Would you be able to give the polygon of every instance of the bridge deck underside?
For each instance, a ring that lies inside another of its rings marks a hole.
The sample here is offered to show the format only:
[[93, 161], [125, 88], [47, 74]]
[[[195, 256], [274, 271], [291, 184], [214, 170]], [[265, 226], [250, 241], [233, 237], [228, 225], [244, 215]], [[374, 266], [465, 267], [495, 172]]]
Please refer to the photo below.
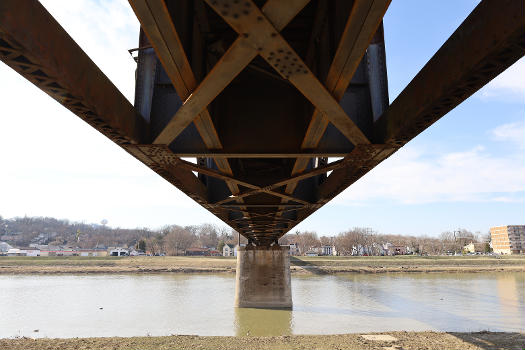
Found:
[[432, 124], [525, 54], [525, 23], [523, 2], [519, 0], [483, 0], [397, 98], [389, 106], [382, 20], [390, 0], [292, 0], [288, 1], [218, 0], [193, 1], [129, 0], [141, 24], [138, 53], [135, 106], [131, 105], [37, 1], [4, 0], [0, 4], [0, 59], [253, 242], [258, 245], [269, 245]]

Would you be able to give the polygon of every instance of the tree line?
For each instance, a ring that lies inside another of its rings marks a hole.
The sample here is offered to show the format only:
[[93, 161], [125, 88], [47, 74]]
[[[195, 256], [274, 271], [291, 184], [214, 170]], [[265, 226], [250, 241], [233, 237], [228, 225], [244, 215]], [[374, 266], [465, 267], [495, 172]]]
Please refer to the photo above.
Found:
[[[145, 228], [126, 229], [109, 227], [104, 224], [90, 224], [74, 222], [47, 217], [20, 217], [4, 220], [0, 215], [0, 240], [18, 246], [27, 246], [32, 243], [38, 242], [42, 244], [72, 246], [82, 248], [106, 247], [115, 246], [132, 247], [155, 254], [182, 255], [189, 247], [204, 247], [221, 251], [225, 244], [247, 243], [246, 239], [231, 228], [209, 224], [192, 225], [188, 226], [170, 225], [157, 230]], [[356, 247], [360, 247], [359, 254], [366, 252], [367, 255], [377, 255], [381, 253], [381, 246], [386, 243], [409, 248], [413, 253], [434, 255], [449, 252], [460, 252], [465, 245], [471, 242], [490, 242], [490, 235], [475, 234], [467, 230], [449, 231], [441, 233], [438, 237], [382, 234], [367, 228], [354, 228], [333, 236], [319, 235], [312, 231], [298, 231], [284, 235], [279, 241], [280, 244], [296, 243], [302, 254], [314, 248], [324, 245], [334, 246], [340, 255], [356, 255]]]

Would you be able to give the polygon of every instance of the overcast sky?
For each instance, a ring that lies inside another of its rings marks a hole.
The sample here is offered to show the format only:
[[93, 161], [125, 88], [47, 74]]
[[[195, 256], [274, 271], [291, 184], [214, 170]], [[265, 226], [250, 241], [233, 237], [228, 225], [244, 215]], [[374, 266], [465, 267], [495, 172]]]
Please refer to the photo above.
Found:
[[[315, 230], [321, 235], [333, 235], [355, 226], [370, 227], [382, 233], [427, 234], [432, 235], [459, 227], [485, 233], [493, 225], [524, 224], [525, 202], [525, 62], [523, 58], [497, 78], [408, 144], [298, 226], [302, 230]], [[0, 215], [6, 218], [18, 216], [48, 216], [92, 223], [107, 219], [110, 226], [156, 228], [168, 224], [186, 225], [206, 222], [224, 224], [218, 219], [5, 65], [0, 62], [0, 97], [2, 104], [0, 123]], [[42, 3], [128, 99], [133, 103], [135, 63], [126, 50], [138, 46], [138, 21], [126, 1], [47, 0]], [[393, 0], [384, 20], [390, 100], [394, 99], [479, 2], [471, 0], [437, 1]]]

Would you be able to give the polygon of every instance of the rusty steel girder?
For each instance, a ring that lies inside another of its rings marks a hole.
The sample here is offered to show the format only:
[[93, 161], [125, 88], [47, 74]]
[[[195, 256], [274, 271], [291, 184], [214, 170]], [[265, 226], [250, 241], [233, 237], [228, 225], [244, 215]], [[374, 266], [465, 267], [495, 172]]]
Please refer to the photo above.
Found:
[[[267, 0], [129, 0], [141, 24], [139, 43], [135, 107], [131, 105], [43, 7], [36, 1], [2, 0], [0, 4], [0, 59], [30, 81], [257, 245], [269, 245], [400, 148], [525, 54], [525, 18], [523, 0], [483, 0], [389, 107], [382, 20], [390, 0]], [[185, 161], [181, 157], [196, 157], [196, 163]], [[329, 164], [327, 157], [343, 158]]]

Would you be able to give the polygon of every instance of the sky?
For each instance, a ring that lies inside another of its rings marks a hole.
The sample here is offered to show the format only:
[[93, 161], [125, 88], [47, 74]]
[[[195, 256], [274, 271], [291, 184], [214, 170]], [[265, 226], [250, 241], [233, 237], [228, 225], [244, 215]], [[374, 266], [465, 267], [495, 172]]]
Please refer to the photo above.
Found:
[[[525, 60], [521, 59], [515, 64], [303, 222], [294, 229], [315, 231], [320, 235], [334, 235], [354, 227], [369, 227], [384, 234], [437, 235], [444, 231], [462, 228], [485, 234], [492, 225], [525, 224]], [[0, 99], [2, 106], [0, 121], [0, 214], [4, 218], [20, 216], [48, 216], [96, 224], [106, 218], [109, 226], [158, 228], [168, 224], [189, 225], [207, 222], [220, 225], [224, 223], [5, 65], [0, 62]], [[390, 102], [396, 97], [474, 8], [479, 1], [467, 0], [393, 0], [384, 19]], [[46, 8], [128, 99], [133, 103], [135, 63], [127, 51], [138, 46], [139, 23], [125, 0], [102, 1], [78, 0], [65, 3], [60, 0], [44, 0], [43, 4]]]

